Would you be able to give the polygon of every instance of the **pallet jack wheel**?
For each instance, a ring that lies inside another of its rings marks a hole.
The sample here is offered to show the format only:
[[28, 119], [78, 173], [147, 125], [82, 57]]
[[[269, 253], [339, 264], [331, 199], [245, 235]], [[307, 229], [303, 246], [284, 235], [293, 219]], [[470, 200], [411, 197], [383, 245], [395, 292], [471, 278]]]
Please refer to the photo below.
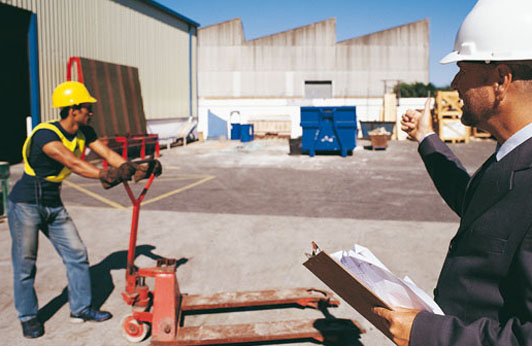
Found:
[[147, 323], [140, 323], [131, 315], [127, 315], [122, 318], [121, 322], [122, 330], [122, 335], [130, 342], [134, 343], [138, 343], [144, 340], [148, 334], [151, 326]]

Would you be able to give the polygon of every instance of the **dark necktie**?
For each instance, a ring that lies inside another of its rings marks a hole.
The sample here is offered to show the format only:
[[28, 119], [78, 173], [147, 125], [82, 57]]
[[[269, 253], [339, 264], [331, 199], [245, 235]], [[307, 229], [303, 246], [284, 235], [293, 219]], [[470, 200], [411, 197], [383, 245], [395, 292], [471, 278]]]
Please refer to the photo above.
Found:
[[491, 165], [492, 163], [496, 162], [496, 153], [488, 158], [474, 176], [467, 189], [464, 200], [464, 206], [463, 210], [466, 211], [468, 207], [472, 197], [474, 194], [484, 174]]

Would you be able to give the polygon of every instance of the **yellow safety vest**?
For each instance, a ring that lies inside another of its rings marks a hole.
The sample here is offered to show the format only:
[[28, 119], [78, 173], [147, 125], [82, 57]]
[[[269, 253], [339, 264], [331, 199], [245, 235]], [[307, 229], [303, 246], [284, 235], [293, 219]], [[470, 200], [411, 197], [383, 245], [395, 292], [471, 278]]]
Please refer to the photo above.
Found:
[[[39, 129], [46, 129], [54, 131], [59, 137], [66, 148], [73, 152], [76, 157], [81, 158], [85, 147], [86, 140], [83, 132], [78, 130], [73, 140], [69, 141], [60, 130], [57, 126], [51, 124], [51, 121], [46, 123], [42, 123], [36, 126], [29, 137], [25, 141], [22, 152], [25, 165], [24, 166], [24, 172], [31, 176], [37, 176], [34, 170], [29, 163], [29, 157], [32, 137]], [[64, 166], [58, 175], [45, 177], [46, 180], [55, 183], [59, 183], [66, 179], [71, 174], [71, 170]]]

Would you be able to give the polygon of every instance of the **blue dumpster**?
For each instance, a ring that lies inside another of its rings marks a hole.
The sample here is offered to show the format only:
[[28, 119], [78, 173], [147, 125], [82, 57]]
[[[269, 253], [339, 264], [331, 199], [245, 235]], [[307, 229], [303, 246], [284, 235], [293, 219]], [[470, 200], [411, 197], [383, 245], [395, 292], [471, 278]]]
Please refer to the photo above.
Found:
[[240, 140], [241, 136], [241, 124], [237, 123], [231, 123], [231, 131], [230, 136], [231, 140]]
[[356, 134], [357, 126], [355, 106], [346, 106], [342, 107], [301, 107], [301, 125], [303, 129], [302, 142], [302, 152], [309, 152], [309, 156], [313, 157], [317, 151], [332, 152], [340, 152], [343, 158], [347, 155], [347, 152], [352, 151], [356, 145]]
[[253, 141], [254, 139], [254, 125], [252, 124], [242, 124], [241, 127], [241, 139], [240, 137], [241, 142], [246, 142]]

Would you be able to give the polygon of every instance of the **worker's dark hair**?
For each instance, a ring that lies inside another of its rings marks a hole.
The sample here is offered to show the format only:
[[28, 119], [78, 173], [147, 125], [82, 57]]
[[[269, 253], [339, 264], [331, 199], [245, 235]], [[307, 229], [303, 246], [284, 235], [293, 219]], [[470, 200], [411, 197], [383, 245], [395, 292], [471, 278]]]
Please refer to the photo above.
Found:
[[64, 119], [68, 117], [69, 111], [72, 107], [73, 106], [66, 106], [68, 107], [61, 108], [60, 113], [61, 120], [62, 119]]
[[65, 107], [60, 110], [60, 115], [61, 119], [64, 119], [68, 117], [69, 111], [71, 109], [78, 110], [82, 108], [82, 106], [80, 105], [72, 105], [74, 106], [69, 106]]

